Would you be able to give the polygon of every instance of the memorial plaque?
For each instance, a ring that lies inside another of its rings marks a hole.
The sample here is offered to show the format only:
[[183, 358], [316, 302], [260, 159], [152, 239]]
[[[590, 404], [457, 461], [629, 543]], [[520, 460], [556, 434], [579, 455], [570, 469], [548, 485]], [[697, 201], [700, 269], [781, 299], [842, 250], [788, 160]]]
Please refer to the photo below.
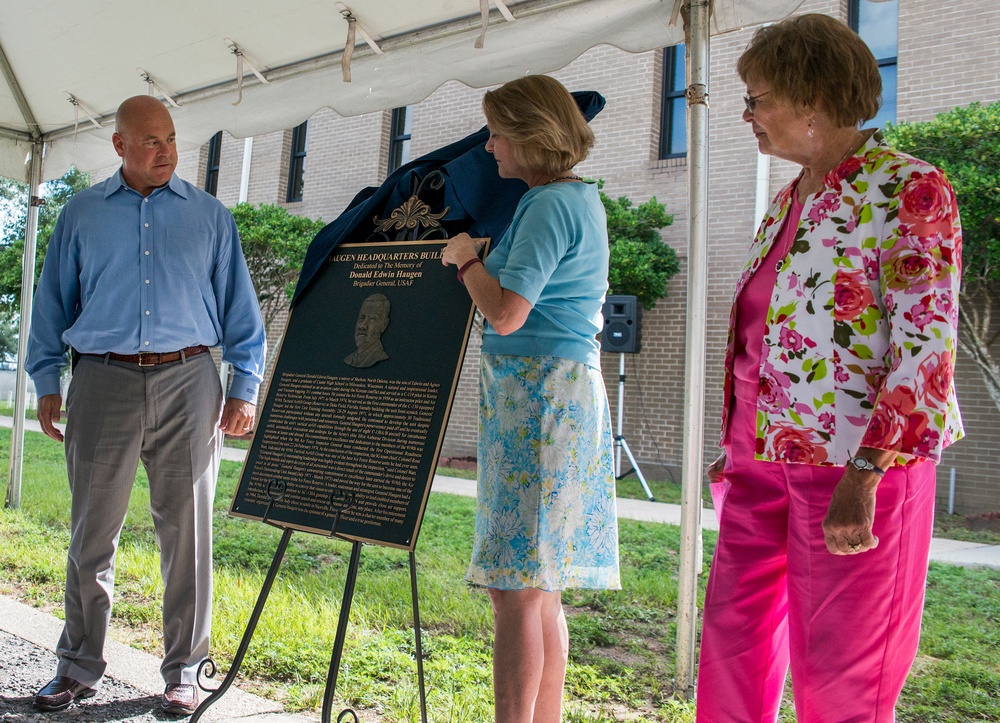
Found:
[[337, 247], [291, 311], [271, 382], [230, 512], [237, 516], [263, 520], [269, 498], [268, 487], [282, 482], [285, 494], [273, 504], [268, 521], [279, 526], [329, 535], [335, 520], [334, 506], [346, 496], [353, 500], [337, 520], [336, 533], [345, 538], [411, 550], [415, 546], [473, 320], [474, 307], [465, 288], [457, 281], [454, 267], [444, 267], [440, 259], [447, 240], [346, 244]]

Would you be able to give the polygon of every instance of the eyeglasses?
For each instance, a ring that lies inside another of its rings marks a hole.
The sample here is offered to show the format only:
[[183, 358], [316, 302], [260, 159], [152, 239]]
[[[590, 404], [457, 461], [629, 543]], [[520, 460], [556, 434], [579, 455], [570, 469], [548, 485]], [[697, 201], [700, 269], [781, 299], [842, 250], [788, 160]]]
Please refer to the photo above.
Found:
[[770, 93], [770, 91], [766, 91], [755, 96], [745, 95], [743, 97], [747, 112], [753, 115], [757, 105], [757, 101]]

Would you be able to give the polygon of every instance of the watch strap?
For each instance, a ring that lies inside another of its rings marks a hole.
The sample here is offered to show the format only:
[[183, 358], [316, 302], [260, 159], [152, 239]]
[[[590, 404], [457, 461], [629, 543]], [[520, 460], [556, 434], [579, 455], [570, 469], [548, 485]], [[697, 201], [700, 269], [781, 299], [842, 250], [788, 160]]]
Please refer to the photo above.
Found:
[[870, 460], [859, 455], [856, 455], [850, 459], [850, 463], [856, 468], [860, 470], [874, 472], [881, 477], [885, 475], [885, 471]]

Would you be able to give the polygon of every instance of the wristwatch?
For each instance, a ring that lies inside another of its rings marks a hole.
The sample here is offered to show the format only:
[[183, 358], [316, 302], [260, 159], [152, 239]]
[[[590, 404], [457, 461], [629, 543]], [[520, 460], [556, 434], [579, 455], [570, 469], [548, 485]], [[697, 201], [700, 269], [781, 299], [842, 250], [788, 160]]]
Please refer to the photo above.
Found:
[[881, 477], [885, 475], [885, 471], [866, 458], [859, 456], [854, 456], [848, 462], [860, 471], [872, 471]]

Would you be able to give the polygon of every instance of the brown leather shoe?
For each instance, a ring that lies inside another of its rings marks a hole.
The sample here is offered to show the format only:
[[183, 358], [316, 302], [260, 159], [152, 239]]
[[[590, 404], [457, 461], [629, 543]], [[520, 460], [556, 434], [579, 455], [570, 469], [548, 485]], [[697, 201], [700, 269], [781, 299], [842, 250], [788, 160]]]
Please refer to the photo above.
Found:
[[197, 690], [196, 686], [188, 684], [167, 684], [162, 697], [161, 708], [165, 713], [180, 715], [190, 715], [195, 711], [199, 703]]
[[66, 708], [77, 699], [82, 699], [94, 696], [97, 691], [82, 684], [71, 678], [64, 676], [56, 676], [34, 696], [34, 705], [41, 711], [58, 711]]

